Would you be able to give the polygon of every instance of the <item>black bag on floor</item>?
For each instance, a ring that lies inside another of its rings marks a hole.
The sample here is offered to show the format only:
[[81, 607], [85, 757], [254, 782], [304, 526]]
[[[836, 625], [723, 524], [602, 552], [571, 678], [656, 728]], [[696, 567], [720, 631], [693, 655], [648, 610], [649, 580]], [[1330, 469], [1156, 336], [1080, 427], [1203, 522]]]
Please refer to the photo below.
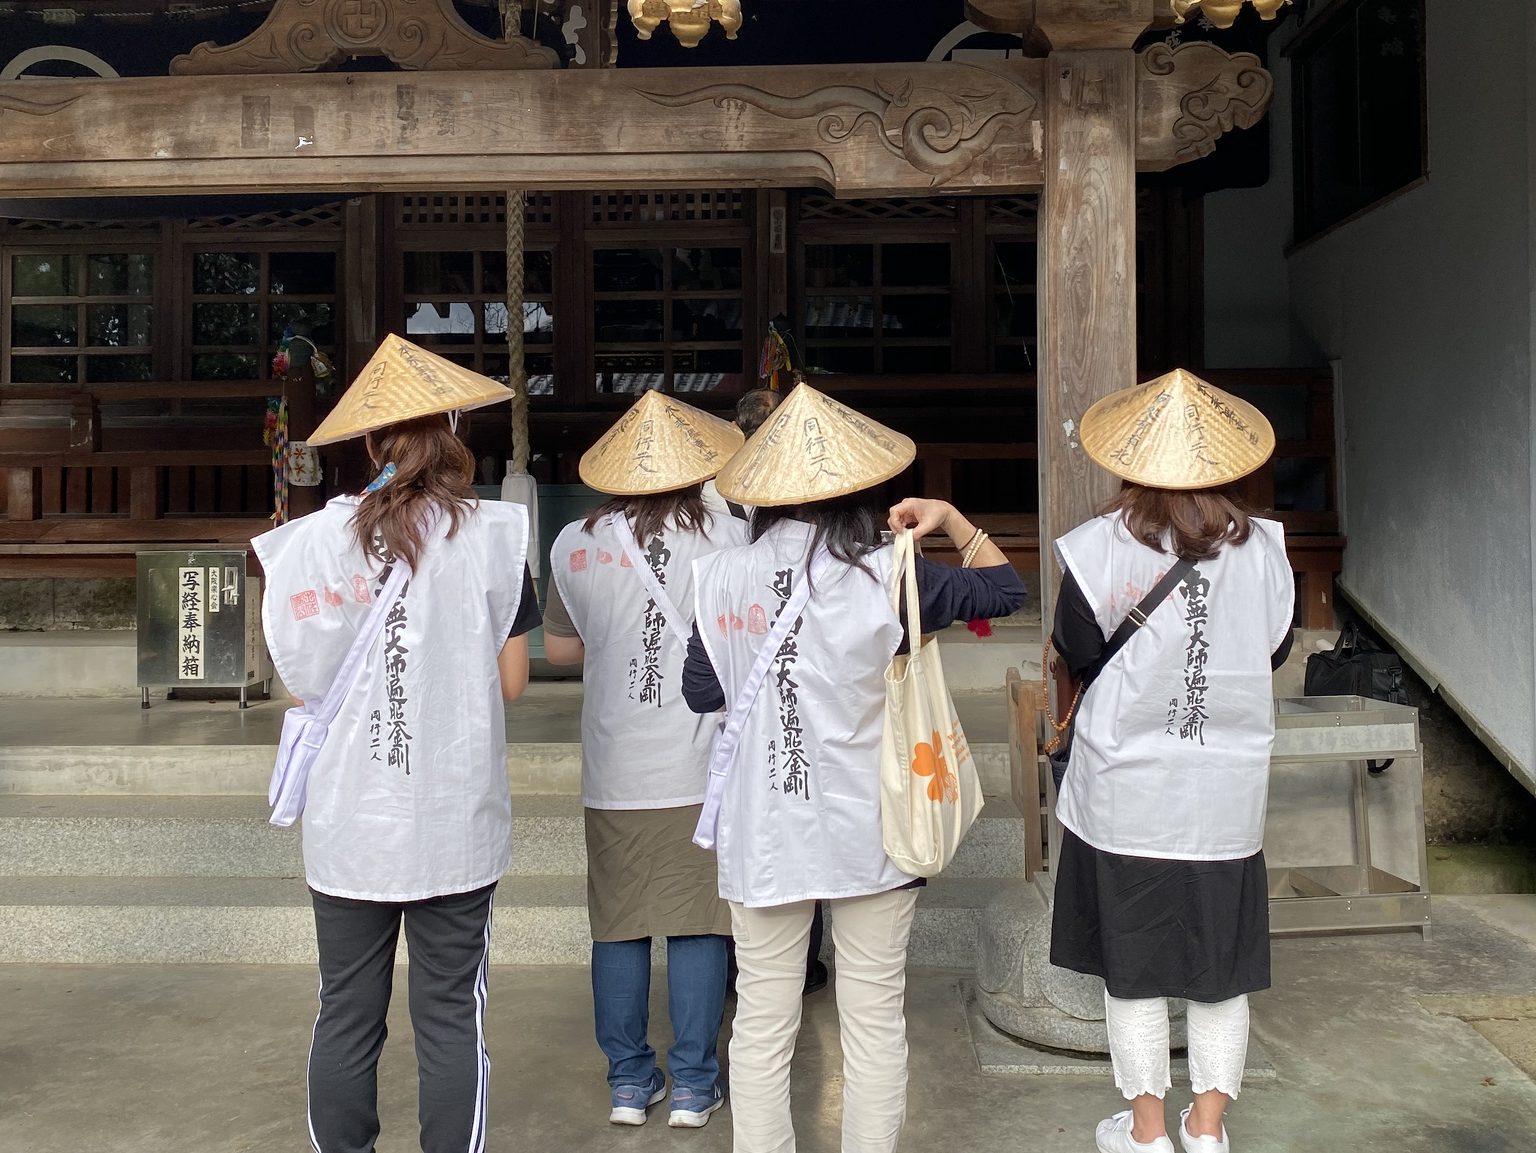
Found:
[[[1396, 652], [1365, 633], [1355, 621], [1345, 623], [1334, 649], [1309, 655], [1306, 662], [1304, 693], [1309, 696], [1357, 696], [1406, 705], [1409, 701], [1404, 682], [1404, 670], [1401, 658]], [[1368, 765], [1372, 773], [1381, 773], [1393, 763], [1390, 759], [1383, 762], [1369, 761]]]

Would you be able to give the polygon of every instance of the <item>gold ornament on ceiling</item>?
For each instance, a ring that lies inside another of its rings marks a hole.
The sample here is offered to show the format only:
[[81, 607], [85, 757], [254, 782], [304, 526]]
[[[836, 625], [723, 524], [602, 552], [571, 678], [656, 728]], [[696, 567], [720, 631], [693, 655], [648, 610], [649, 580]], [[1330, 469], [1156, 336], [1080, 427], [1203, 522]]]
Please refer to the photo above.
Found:
[[1274, 20], [1280, 10], [1292, 0], [1170, 0], [1176, 23], [1183, 23], [1192, 11], [1200, 12], [1216, 27], [1224, 29], [1232, 27], [1245, 3], [1250, 3], [1264, 20]]
[[628, 11], [640, 39], [648, 41], [659, 24], [669, 23], [675, 36], [684, 47], [696, 47], [710, 29], [712, 23], [717, 22], [724, 28], [728, 39], [735, 39], [743, 21], [740, 0], [628, 0]]

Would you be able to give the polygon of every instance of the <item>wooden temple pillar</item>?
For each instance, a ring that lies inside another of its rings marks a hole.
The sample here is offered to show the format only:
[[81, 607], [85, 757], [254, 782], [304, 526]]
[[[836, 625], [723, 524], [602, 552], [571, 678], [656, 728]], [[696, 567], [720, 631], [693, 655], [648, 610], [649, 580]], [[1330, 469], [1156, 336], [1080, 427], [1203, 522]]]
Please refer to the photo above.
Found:
[[1136, 277], [1137, 59], [1132, 46], [1153, 20], [1154, 0], [1036, 0], [1034, 25], [1052, 44], [1046, 71], [1043, 138], [1044, 184], [1038, 220], [1038, 449], [1042, 612], [1049, 626], [1058, 579], [1052, 541], [1095, 513], [1116, 490], [1115, 478], [1091, 463], [1082, 450], [1077, 430], [1083, 413], [1099, 398], [1136, 382]]

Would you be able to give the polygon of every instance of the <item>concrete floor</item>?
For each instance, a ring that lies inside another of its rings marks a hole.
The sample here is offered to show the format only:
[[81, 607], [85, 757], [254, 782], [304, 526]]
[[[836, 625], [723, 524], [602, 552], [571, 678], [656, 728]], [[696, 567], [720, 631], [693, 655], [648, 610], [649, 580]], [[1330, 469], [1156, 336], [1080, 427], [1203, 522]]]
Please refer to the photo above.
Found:
[[[1348, 1150], [1352, 1153], [1527, 1153], [1536, 1146], [1536, 1086], [1499, 1048], [1528, 1061], [1536, 1051], [1536, 897], [1439, 899], [1433, 940], [1404, 935], [1277, 941], [1274, 989], [1256, 998], [1254, 1020], [1279, 1080], [1248, 1089], [1231, 1116], [1232, 1148], [1247, 1153]], [[314, 975], [306, 969], [275, 967], [18, 967], [0, 968], [0, 1153], [297, 1153], [305, 1144], [302, 1066], [314, 1009]], [[640, 1131], [609, 1128], [601, 1060], [592, 1042], [586, 972], [575, 968], [494, 968], [488, 1028], [494, 1062], [491, 1150], [693, 1151], [723, 1153], [730, 1148], [730, 1113], [723, 1110], [703, 1132], [674, 1133], [655, 1121]], [[1081, 1153], [1092, 1149], [1091, 1126], [1119, 1103], [1104, 1077], [991, 1078], [978, 1072], [957, 993], [958, 972], [914, 972], [910, 984], [911, 1092], [904, 1153], [949, 1149]], [[825, 992], [810, 1001], [796, 1061], [796, 1111], [802, 1151], [831, 1153], [838, 1148], [839, 1062], [833, 1000]], [[409, 1022], [397, 1011], [381, 1071], [382, 1153], [413, 1150], [415, 1102]], [[653, 1035], [665, 1036], [664, 1014], [658, 997]]]

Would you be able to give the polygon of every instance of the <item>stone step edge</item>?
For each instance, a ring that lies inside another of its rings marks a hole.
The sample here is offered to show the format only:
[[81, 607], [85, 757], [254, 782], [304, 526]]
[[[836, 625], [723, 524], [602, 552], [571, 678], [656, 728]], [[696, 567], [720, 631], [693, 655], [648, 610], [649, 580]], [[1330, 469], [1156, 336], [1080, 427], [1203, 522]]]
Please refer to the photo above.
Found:
[[[0, 750], [0, 795], [65, 796], [266, 796], [275, 745], [254, 745], [140, 745], [136, 746], [60, 745], [11, 746]], [[551, 742], [513, 746], [508, 754], [508, 773], [514, 796], [569, 795], [576, 790], [580, 772], [580, 742]], [[986, 788], [998, 794], [1007, 790], [1008, 746], [1000, 742], [976, 742], [971, 745]]]

